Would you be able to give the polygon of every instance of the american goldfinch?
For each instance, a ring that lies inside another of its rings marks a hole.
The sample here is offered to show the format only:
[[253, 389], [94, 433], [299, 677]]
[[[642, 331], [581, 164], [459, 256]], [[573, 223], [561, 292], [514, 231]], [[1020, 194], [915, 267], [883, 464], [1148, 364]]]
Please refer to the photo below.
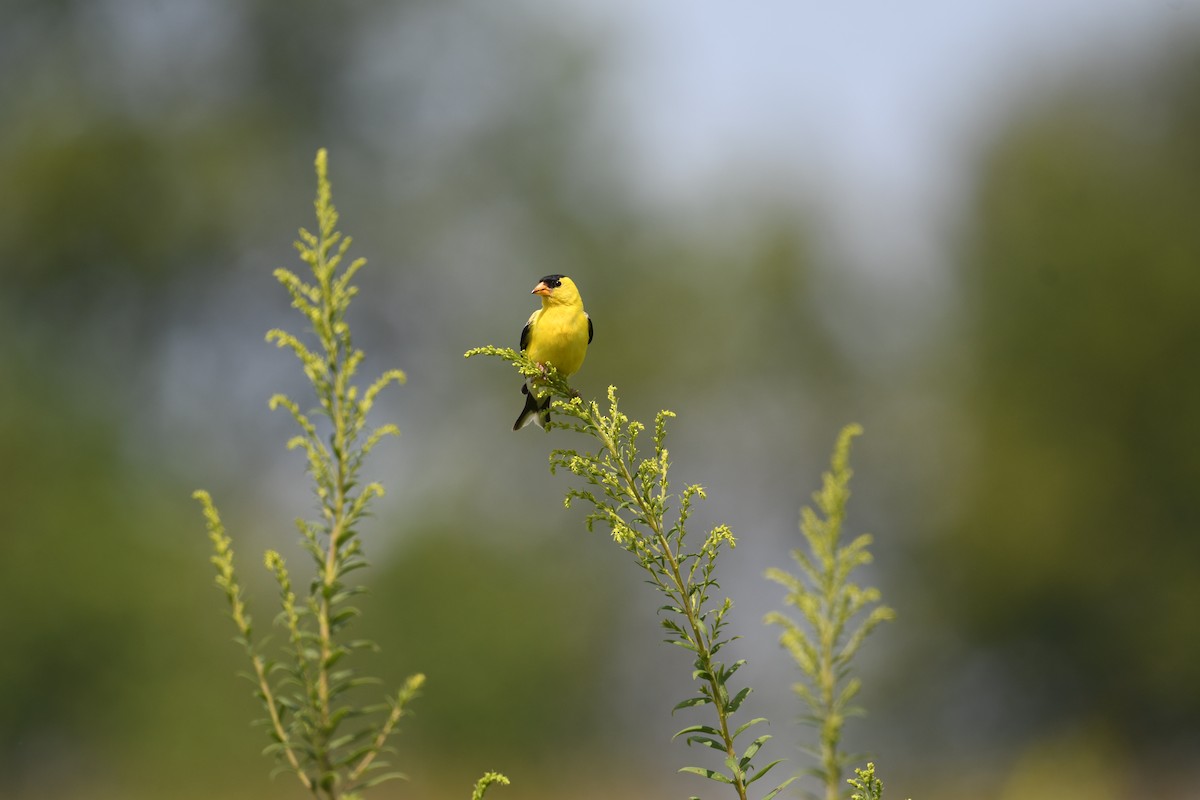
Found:
[[[593, 325], [583, 306], [582, 300], [575, 284], [570, 278], [560, 274], [543, 277], [530, 293], [541, 296], [541, 308], [533, 312], [521, 333], [520, 348], [529, 358], [542, 365], [552, 364], [564, 379], [577, 372], [583, 363], [588, 345], [593, 339]], [[544, 428], [549, 421], [550, 397], [546, 397], [539, 402], [532, 390], [534, 381], [531, 377], [520, 389], [525, 396], [525, 406], [513, 426], [514, 432], [532, 423]]]

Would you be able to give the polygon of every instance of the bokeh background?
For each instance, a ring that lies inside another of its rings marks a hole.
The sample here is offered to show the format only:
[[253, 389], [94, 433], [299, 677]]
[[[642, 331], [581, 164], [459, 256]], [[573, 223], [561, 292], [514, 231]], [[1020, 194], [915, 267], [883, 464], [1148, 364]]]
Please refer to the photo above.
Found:
[[515, 345], [540, 275], [566, 271], [581, 284], [597, 337], [576, 386], [593, 397], [614, 383], [637, 418], [671, 407], [676, 484], [702, 482], [710, 492], [696, 527], [728, 521], [741, 541], [723, 566], [757, 711], [772, 717], [775, 753], [804, 768], [790, 666], [759, 620], [781, 597], [760, 575], [800, 543], [796, 526], [841, 424], [862, 422], [849, 528], [877, 534], [870, 575], [899, 614], [864, 650], [866, 718], [849, 724], [849, 744], [876, 760], [891, 797], [1006, 800], [1200, 797], [1200, 5], [1191, 0], [712, 4], [469, 0], [335, 3], [252, 0], [6, 0], [0, 26], [0, 507], [0, 754], [2, 798], [296, 798], [303, 792], [257, 753], [265, 741], [211, 569], [194, 487], [211, 489], [227, 520], [261, 631], [275, 613], [260, 554], [268, 545], [296, 555], [293, 520], [312, 508], [300, 456], [284, 450], [291, 423], [265, 406], [272, 392], [308, 396], [293, 359], [262, 341], [268, 327], [301, 328], [271, 270], [297, 264], [291, 242], [312, 217], [314, 151], [329, 147], [335, 202], [366, 266], [351, 320], [371, 374], [399, 366], [410, 376], [375, 412], [403, 429], [366, 468], [389, 489], [365, 535], [372, 561], [361, 629], [384, 647], [359, 665], [393, 684], [418, 669], [430, 678], [394, 760], [413, 780], [378, 790], [377, 797], [464, 797], [481, 771], [500, 768], [516, 781], [503, 797], [671, 797], [708, 789], [674, 769], [705, 757], [667, 739], [683, 722], [666, 711], [688, 693], [686, 654], [660, 645], [652, 593], [620, 550], [560, 502], [569, 480], [547, 474], [545, 453], [568, 435], [508, 430], [522, 399], [501, 364], [461, 358], [476, 344]]

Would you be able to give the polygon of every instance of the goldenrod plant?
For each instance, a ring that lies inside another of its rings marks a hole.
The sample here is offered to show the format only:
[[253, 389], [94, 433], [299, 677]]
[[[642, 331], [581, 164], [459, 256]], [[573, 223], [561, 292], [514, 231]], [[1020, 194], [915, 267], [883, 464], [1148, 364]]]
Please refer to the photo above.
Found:
[[875, 775], [873, 763], [868, 762], [865, 769], [855, 768], [856, 778], [851, 778], [846, 781], [855, 790], [851, 795], [850, 800], [882, 800], [883, 792], [883, 783]]
[[849, 425], [841, 431], [834, 450], [830, 471], [824, 474], [822, 489], [813, 495], [817, 511], [807, 506], [802, 509], [800, 527], [808, 549], [795, 549], [791, 555], [801, 570], [797, 576], [777, 568], [767, 569], [766, 576], [786, 588], [785, 603], [800, 612], [799, 621], [781, 612], [769, 612], [764, 621], [782, 628], [779, 640], [803, 675], [793, 688], [806, 709], [801, 719], [817, 728], [819, 743], [813, 752], [819, 765], [807, 771], [823, 783], [825, 800], [838, 800], [845, 796], [843, 774], [850, 758], [841, 748], [841, 735], [846, 718], [863, 712], [851, 703], [861, 687], [861, 680], [852, 674], [852, 661], [865, 639], [880, 623], [894, 618], [894, 610], [882, 604], [879, 589], [860, 587], [850, 579], [855, 569], [870, 562], [871, 535], [863, 534], [846, 543], [842, 538], [842, 528], [850, 495], [849, 484], [852, 472], [848, 464], [852, 440], [862, 432], [858, 425]]
[[486, 792], [489, 787], [494, 784], [505, 785], [509, 785], [510, 781], [505, 775], [497, 772], [487, 772], [476, 782], [472, 796], [472, 800], [483, 800]]
[[[734, 688], [733, 678], [745, 660], [728, 663], [717, 656], [733, 638], [726, 630], [732, 600], [713, 597], [719, 553], [737, 544], [728, 526], [716, 526], [702, 539], [688, 538], [687, 524], [694, 500], [705, 498], [700, 485], [687, 486], [678, 495], [670, 493], [666, 423], [675, 414], [662, 410], [656, 417], [648, 455], [639, 452], [639, 438], [646, 426], [619, 411], [617, 388], [609, 386], [606, 411], [596, 401], [584, 402], [551, 365], [541, 366], [515, 350], [488, 346], [467, 351], [466, 356], [490, 355], [509, 362], [525, 377], [539, 377], [538, 386], [552, 398], [550, 409], [558, 415], [546, 427], [572, 430], [591, 440], [593, 450], [556, 449], [550, 454], [551, 472], [562, 468], [583, 479], [589, 488], [567, 490], [565, 504], [581, 499], [591, 507], [585, 522], [590, 531], [597, 521], [608, 527], [614, 541], [633, 556], [652, 584], [668, 601], [658, 609], [668, 642], [691, 652], [693, 660], [691, 676], [696, 692], [674, 706], [674, 710], [703, 709], [710, 713], [707, 721], [682, 728], [674, 735], [689, 744], [712, 749], [718, 757], [718, 766], [684, 766], [681, 772], [693, 773], [728, 787], [741, 800], [750, 798], [750, 788], [781, 761], [755, 761], [769, 734], [756, 735], [765, 718], [734, 721], [752, 687]], [[761, 795], [769, 800], [790, 783], [790, 779]]]
[[[367, 565], [359, 530], [373, 500], [385, 492], [378, 482], [361, 483], [359, 475], [366, 457], [383, 438], [399, 432], [392, 423], [369, 429], [366, 420], [380, 391], [406, 377], [400, 370], [388, 370], [364, 389], [353, 381], [365, 354], [354, 346], [346, 314], [357, 289], [351, 281], [366, 259], [344, 262], [352, 240], [337, 231], [338, 214], [332, 202], [325, 149], [317, 152], [316, 234], [301, 228], [297, 250], [311, 270], [311, 281], [283, 268], [274, 271], [316, 340], [315, 347], [284, 330], [270, 330], [266, 340], [293, 352], [315, 391], [317, 408], [306, 413], [295, 400], [280, 394], [270, 398], [269, 407], [287, 409], [301, 431], [286, 444], [304, 453], [320, 511], [316, 518], [295, 520], [314, 572], [295, 585], [281, 554], [269, 549], [264, 562], [278, 584], [281, 610], [275, 621], [286, 634], [277, 654], [269, 655], [263, 638], [257, 638], [234, 565], [232, 544], [209, 493], [196, 491], [213, 545], [216, 582], [226, 596], [241, 645], [252, 663], [252, 683], [267, 715], [263, 721], [271, 741], [265, 751], [276, 759], [279, 771], [293, 773], [306, 790], [320, 800], [360, 800], [368, 788], [403, 774], [385, 769], [389, 743], [425, 680], [422, 674], [411, 675], [398, 690], [372, 705], [356, 706], [347, 692], [378, 681], [361, 675], [348, 658], [356, 651], [377, 647], [371, 641], [346, 639], [358, 609], [348, 604], [364, 587], [347, 583], [348, 574]], [[476, 785], [473, 797], [478, 800], [492, 783], [508, 783], [501, 774], [488, 772]]]

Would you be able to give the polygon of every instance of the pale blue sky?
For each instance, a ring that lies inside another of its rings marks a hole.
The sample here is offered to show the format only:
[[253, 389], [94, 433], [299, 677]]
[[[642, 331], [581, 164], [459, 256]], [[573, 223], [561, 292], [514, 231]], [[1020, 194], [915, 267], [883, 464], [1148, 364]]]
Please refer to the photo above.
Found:
[[573, 36], [587, 41], [603, 30], [611, 47], [605, 60], [600, 114], [615, 120], [647, 198], [669, 205], [763, 189], [818, 198], [816, 213], [851, 260], [875, 272], [893, 264], [934, 262], [939, 231], [963, 194], [971, 155], [992, 121], [1030, 89], [1049, 86], [1086, 64], [1146, 58], [1175, 32], [1200, 20], [1200, 0], [915, 0], [909, 1], [708, 3], [683, 0], [588, 0], [568, 7], [548, 0], [527, 0]]

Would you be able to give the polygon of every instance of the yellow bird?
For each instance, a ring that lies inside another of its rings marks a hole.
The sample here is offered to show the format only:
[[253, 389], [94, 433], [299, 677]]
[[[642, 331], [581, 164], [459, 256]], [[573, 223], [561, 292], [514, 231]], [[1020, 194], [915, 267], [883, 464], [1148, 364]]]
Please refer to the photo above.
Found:
[[[543, 277], [530, 293], [541, 296], [542, 307], [533, 312], [521, 333], [520, 348], [529, 358], [542, 365], [552, 364], [561, 376], [567, 377], [580, 370], [593, 335], [593, 325], [585, 310], [577, 287], [569, 277], [559, 274]], [[546, 397], [539, 403], [532, 389], [532, 377], [522, 387], [522, 393], [526, 395], [525, 406], [513, 426], [514, 432], [532, 423], [544, 428], [549, 421], [550, 397]]]

